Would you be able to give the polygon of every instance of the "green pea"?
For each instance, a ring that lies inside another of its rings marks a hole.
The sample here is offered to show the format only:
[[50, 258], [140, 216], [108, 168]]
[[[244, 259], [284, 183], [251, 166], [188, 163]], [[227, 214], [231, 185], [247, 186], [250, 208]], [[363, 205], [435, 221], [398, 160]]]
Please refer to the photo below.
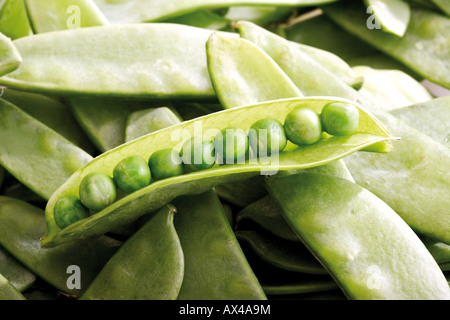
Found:
[[99, 211], [105, 208], [114, 202], [116, 199], [117, 192], [115, 184], [112, 178], [104, 173], [98, 172], [94, 172], [85, 176], [81, 182], [79, 188], [79, 193], [81, 202], [89, 209], [95, 211]]
[[320, 116], [321, 121], [324, 131], [332, 135], [342, 136], [354, 134], [358, 128], [359, 124], [359, 114], [358, 110], [354, 105], [347, 103], [336, 103], [338, 102], [325, 105]]
[[269, 156], [273, 153], [278, 153], [283, 151], [286, 146], [287, 141], [284, 129], [282, 124], [279, 120], [272, 118], [265, 118], [255, 122], [251, 127], [249, 131], [249, 139], [250, 145], [253, 151], [258, 157], [263, 156]]
[[320, 119], [318, 114], [310, 109], [303, 107], [297, 107], [288, 114], [285, 119], [284, 127], [286, 136], [288, 140], [297, 145], [309, 145], [319, 141], [322, 135], [322, 127]]
[[247, 134], [245, 133], [243, 129], [233, 126], [231, 126], [224, 129], [219, 133], [215, 136], [214, 142], [214, 146], [217, 154], [219, 163], [224, 164], [230, 164], [235, 163], [245, 158], [249, 148], [249, 143]]
[[142, 157], [137, 155], [133, 155], [123, 159], [117, 164], [113, 171], [113, 177], [119, 189], [128, 194], [136, 191], [140, 189], [149, 185], [151, 181], [151, 172], [146, 160]]
[[215, 151], [213, 142], [199, 137], [193, 137], [185, 142], [180, 153], [181, 158], [185, 166], [188, 171], [198, 171], [210, 168], [214, 166], [215, 162]]
[[168, 148], [157, 151], [152, 154], [149, 160], [150, 169], [152, 176], [155, 180], [159, 180], [171, 177], [180, 175], [184, 173], [183, 165], [178, 153], [177, 153], [172, 149]]
[[77, 221], [86, 218], [90, 216], [89, 210], [84, 206], [78, 197], [72, 195], [68, 195], [58, 200], [55, 206], [54, 212], [54, 216], [56, 224], [62, 229], [63, 229]]

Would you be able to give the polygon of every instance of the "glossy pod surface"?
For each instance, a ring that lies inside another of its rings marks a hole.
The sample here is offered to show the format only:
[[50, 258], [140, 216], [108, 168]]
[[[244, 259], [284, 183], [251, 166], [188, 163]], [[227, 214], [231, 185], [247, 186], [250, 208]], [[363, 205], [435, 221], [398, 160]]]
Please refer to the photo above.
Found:
[[283, 215], [315, 256], [321, 261], [350, 299], [450, 299], [450, 291], [444, 276], [430, 253], [411, 229], [397, 214], [382, 201], [371, 193], [355, 184], [343, 179], [325, 175], [305, 173], [281, 178], [268, 178], [266, 181], [269, 191], [283, 209]]
[[246, 130], [258, 119], [268, 117], [283, 119], [288, 112], [300, 104], [305, 104], [318, 111], [327, 103], [341, 100], [311, 97], [279, 100], [218, 112], [173, 126], [139, 138], [103, 154], [87, 164], [64, 183], [53, 195], [46, 206], [46, 217], [48, 224], [48, 233], [42, 240], [44, 245], [48, 246], [92, 235], [98, 235], [110, 230], [114, 226], [118, 226], [127, 221], [130, 222], [143, 214], [145, 210], [155, 210], [178, 195], [191, 192], [187, 185], [201, 183], [205, 186], [199, 189], [205, 191], [208, 186], [239, 180], [239, 175], [250, 176], [265, 172], [306, 168], [326, 164], [375, 143], [392, 139], [386, 128], [368, 113], [360, 108], [360, 126], [357, 133], [349, 137], [330, 137], [310, 146], [303, 147], [289, 146], [279, 156], [264, 163], [260, 163], [250, 160], [243, 164], [234, 164], [214, 167], [210, 169], [154, 182], [147, 187], [117, 201], [110, 206], [87, 219], [74, 224], [61, 231], [55, 224], [53, 216], [54, 205], [59, 198], [66, 195], [78, 195], [78, 188], [81, 181], [88, 173], [101, 172], [111, 176], [113, 169], [118, 162], [129, 155], [140, 155], [147, 160], [152, 153], [160, 149], [169, 148], [180, 149], [186, 139], [196, 136], [196, 132], [202, 132], [205, 138], [214, 136], [222, 129], [232, 124]]

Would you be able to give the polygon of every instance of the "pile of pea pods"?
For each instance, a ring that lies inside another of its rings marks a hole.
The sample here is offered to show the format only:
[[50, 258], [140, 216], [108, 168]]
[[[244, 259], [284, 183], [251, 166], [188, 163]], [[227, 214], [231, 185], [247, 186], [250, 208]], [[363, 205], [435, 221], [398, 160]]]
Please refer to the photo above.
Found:
[[[3, 0], [0, 9], [0, 300], [446, 300], [450, 299], [450, 2], [445, 0], [195, 0], [122, 0]], [[196, 137], [201, 140], [200, 166], [188, 166], [184, 148]], [[249, 134], [253, 128], [267, 129], [271, 138], [278, 136], [276, 152], [258, 153], [271, 142]], [[238, 129], [244, 146], [238, 157], [234, 142], [230, 148], [222, 133], [231, 128]], [[219, 161], [218, 144], [235, 153], [230, 161]], [[301, 142], [291, 136], [310, 137], [308, 123], [316, 122], [313, 141]], [[308, 121], [293, 124], [292, 114], [308, 110]], [[343, 107], [338, 115], [329, 113], [330, 105]], [[142, 165], [138, 169], [125, 167], [125, 162]], [[213, 158], [206, 166], [203, 157]]]

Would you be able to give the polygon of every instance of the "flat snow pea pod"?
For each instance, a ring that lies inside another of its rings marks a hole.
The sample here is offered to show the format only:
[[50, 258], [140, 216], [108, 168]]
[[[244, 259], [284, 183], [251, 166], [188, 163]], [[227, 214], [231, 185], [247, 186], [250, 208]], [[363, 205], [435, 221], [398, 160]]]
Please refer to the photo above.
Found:
[[405, 122], [412, 127], [420, 131], [434, 139], [436, 141], [450, 148], [450, 124], [448, 120], [450, 117], [450, 96], [443, 96], [445, 97], [436, 98], [422, 103], [418, 103], [391, 111], [391, 113], [399, 119]]
[[227, 19], [234, 22], [243, 20], [252, 22], [259, 25], [266, 25], [272, 22], [280, 21], [286, 18], [291, 15], [293, 9], [289, 7], [267, 6], [233, 6], [228, 8], [227, 13], [223, 16]]
[[350, 5], [337, 5], [333, 4], [324, 8], [325, 13], [339, 25], [346, 30], [360, 38], [376, 48], [393, 57], [421, 75], [429, 80], [445, 87], [450, 88], [450, 67], [448, 49], [450, 41], [450, 22], [448, 18], [438, 13], [414, 7], [411, 11], [411, 16], [407, 31], [402, 38], [390, 35], [382, 30], [372, 29], [366, 28], [367, 17], [364, 6], [358, 3], [353, 3]]
[[[215, 98], [214, 92], [208, 76], [204, 46], [213, 31], [177, 24], [156, 23], [152, 24], [134, 24], [115, 26], [101, 26], [49, 32], [19, 39], [13, 41], [23, 59], [21, 66], [15, 71], [0, 79], [0, 84], [22, 90], [50, 93], [68, 96], [83, 95], [116, 97], [153, 98]], [[220, 32], [229, 36], [237, 36], [232, 33]]]
[[[213, 86], [222, 105], [226, 108], [232, 108], [252, 103], [255, 101], [274, 100], [280, 97], [286, 98], [303, 96], [299, 89], [293, 83], [289, 86], [284, 84], [291, 81], [275, 62], [260, 49], [248, 41], [240, 38], [222, 37], [214, 33], [207, 42], [206, 46], [208, 67]], [[252, 85], [246, 85], [249, 81]], [[264, 68], [259, 67], [264, 64]], [[283, 81], [278, 80], [283, 77]], [[226, 95], [226, 101], [223, 100]], [[264, 95], [265, 99], [261, 98]]]
[[402, 137], [393, 150], [382, 159], [367, 153], [348, 157], [345, 161], [356, 182], [382, 199], [417, 232], [450, 245], [449, 193], [450, 187], [450, 170], [450, 152], [449, 148], [416, 130], [391, 114], [377, 114], [396, 136]]
[[178, 298], [180, 300], [265, 300], [266, 297], [235, 237], [223, 210], [221, 203], [212, 189], [202, 194], [194, 196], [183, 196], [175, 199], [173, 203], [177, 207], [178, 213], [175, 217], [175, 227], [179, 236], [185, 259], [185, 274]]
[[23, 292], [35, 283], [36, 277], [33, 273], [29, 271], [26, 267], [10, 254], [2, 247], [0, 247], [0, 274], [4, 276], [19, 292]]
[[437, 263], [422, 242], [407, 224], [388, 206], [373, 194], [356, 184], [340, 178], [318, 174], [305, 173], [278, 178], [267, 178], [266, 182], [270, 193], [282, 208], [284, 216], [310, 250], [334, 278], [348, 298], [368, 300], [411, 299], [450, 299], [450, 291], [446, 280]]
[[179, 238], [175, 229], [173, 221], [176, 208], [171, 205], [163, 206], [158, 212], [152, 214], [149, 220], [134, 234], [126, 241], [107, 263], [86, 291], [81, 297], [81, 300], [176, 300], [183, 281], [184, 271], [184, 257]]
[[126, 135], [127, 123], [129, 115], [135, 112], [154, 107], [159, 107], [158, 103], [143, 101], [108, 99], [102, 99], [79, 97], [81, 98], [70, 98], [68, 102], [70, 108], [83, 129], [89, 137], [92, 142], [100, 152], [104, 152], [114, 148], [126, 142]]
[[122, 24], [140, 22], [158, 21], [178, 16], [202, 9], [208, 9], [223, 8], [233, 6], [246, 6], [250, 5], [257, 6], [282, 6], [286, 7], [297, 6], [306, 6], [330, 3], [337, 0], [243, 0], [185, 0], [177, 0], [169, 2], [162, 0], [128, 0], [117, 2], [113, 2], [106, 0], [93, 0], [111, 23]]
[[263, 284], [263, 288], [265, 292], [269, 297], [281, 295], [285, 295], [300, 294], [320, 292], [333, 290], [338, 288], [337, 284], [332, 280], [314, 280], [310, 279], [303, 282], [298, 282], [276, 285], [278, 284]]
[[9, 37], [15, 39], [31, 35], [33, 34], [29, 21], [24, 2], [25, 1], [7, 0], [0, 3], [0, 32]]
[[[45, 231], [45, 218], [42, 210], [23, 201], [5, 197], [0, 197], [0, 244], [12, 255], [33, 273], [62, 292], [79, 296], [89, 285], [104, 265], [120, 247], [122, 243], [107, 236], [74, 245], [69, 244], [55, 248], [42, 248], [40, 244], [39, 239]], [[81, 277], [79, 285], [69, 278], [75, 269]]]
[[[269, 31], [250, 22], [240, 21], [235, 25], [242, 37], [250, 41], [265, 51], [268, 55], [274, 59], [277, 63], [303, 93], [309, 95], [337, 95], [337, 92], [351, 92], [351, 87], [355, 87], [359, 88], [362, 84], [363, 80], [360, 76], [356, 75], [347, 63], [333, 53], [302, 44], [287, 40]], [[314, 83], [321, 82], [323, 78], [328, 78], [335, 77], [342, 80], [329, 87], [319, 91], [315, 88]], [[349, 84], [344, 86], [343, 83]], [[307, 77], [307, 81], [303, 79]]]
[[230, 22], [223, 16], [213, 12], [206, 10], [199, 10], [197, 11], [191, 12], [183, 15], [168, 19], [164, 20], [164, 22], [171, 23], [175, 23], [213, 30], [227, 30], [230, 26]]
[[0, 34], [0, 76], [7, 74], [15, 70], [19, 67], [22, 62], [22, 58], [19, 52], [13, 43], [10, 38], [1, 33]]
[[89, 139], [83, 131], [67, 105], [56, 99], [42, 95], [26, 92], [18, 91], [10, 89], [6, 89], [3, 93], [2, 98], [12, 103], [33, 117], [54, 130], [90, 154], [94, 154], [94, 148], [90, 142]]
[[[259, 198], [254, 200], [254, 202], [247, 204], [236, 216], [237, 229], [240, 229], [241, 225], [245, 225], [246, 221], [251, 221], [272, 234], [282, 239], [299, 242], [300, 240], [293, 230], [287, 223], [282, 214], [281, 208], [271, 196], [266, 193]], [[343, 160], [338, 160], [322, 166], [301, 170], [296, 170], [278, 173], [279, 176], [284, 174], [289, 175], [304, 172], [317, 173], [326, 174], [339, 177], [354, 182], [352, 177]]]
[[0, 143], [2, 147], [0, 151], [0, 164], [25, 185], [42, 197], [46, 199], [78, 169], [93, 159], [90, 155], [57, 133], [6, 100], [0, 99]]
[[46, 0], [42, 1], [38, 0], [24, 0], [25, 2], [30, 21], [35, 33], [41, 33], [60, 30], [88, 27], [108, 24], [108, 22], [92, 0], [58, 0], [60, 1]]
[[438, 242], [435, 241], [425, 237], [422, 237], [421, 239], [436, 261], [439, 265], [447, 263], [450, 263], [450, 245], [444, 243]]
[[303, 244], [282, 239], [273, 235], [268, 232], [252, 230], [237, 230], [235, 233], [237, 239], [241, 242], [245, 242], [253, 251], [262, 260], [269, 264], [284, 270], [299, 272], [310, 274], [327, 274], [327, 272]]
[[366, 12], [374, 15], [368, 20], [368, 25], [380, 27], [385, 31], [396, 35], [400, 37], [404, 36], [410, 20], [411, 13], [410, 6], [407, 2], [400, 0], [363, 0], [368, 7]]
[[375, 69], [371, 67], [363, 65], [353, 66], [354, 72], [364, 78], [364, 83], [362, 87], [358, 92], [368, 100], [370, 100], [384, 110], [388, 112], [398, 108], [405, 107], [417, 103], [425, 102], [433, 98], [430, 92], [418, 81], [406, 73], [402, 71], [394, 69]]
[[7, 280], [4, 276], [0, 274], [0, 300], [26, 300], [24, 296]]
[[300, 104], [305, 105], [319, 112], [327, 103], [340, 101], [351, 102], [329, 98], [313, 97], [276, 100], [217, 112], [154, 132], [120, 146], [97, 157], [73, 174], [53, 195], [46, 207], [46, 214], [48, 225], [48, 234], [42, 239], [44, 245], [49, 246], [89, 236], [100, 235], [126, 222], [132, 222], [147, 211], [157, 209], [177, 196], [188, 193], [200, 193], [215, 185], [223, 184], [254, 176], [262, 173], [266, 174], [286, 170], [300, 169], [323, 165], [335, 161], [375, 143], [392, 140], [392, 138], [384, 126], [370, 114], [360, 108], [360, 125], [357, 134], [345, 137], [329, 137], [321, 140], [315, 145], [298, 147], [293, 145], [286, 147], [285, 151], [273, 157], [247, 160], [244, 164], [215, 165], [210, 169], [173, 177], [155, 182], [146, 187], [118, 200], [110, 206], [87, 219], [79, 221], [61, 231], [56, 225], [53, 218], [54, 207], [59, 198], [68, 195], [78, 196], [79, 184], [86, 175], [93, 172], [102, 172], [111, 176], [113, 168], [124, 157], [132, 155], [140, 155], [147, 160], [153, 152], [163, 149], [174, 149], [178, 151], [185, 142], [195, 136], [202, 136], [206, 139], [211, 139], [221, 130], [232, 125], [247, 130], [258, 119], [268, 117], [283, 119], [287, 113]]
[[126, 142], [130, 141], [147, 134], [182, 122], [182, 119], [171, 108], [163, 106], [165, 107], [161, 107], [144, 110], [136, 111], [132, 113], [128, 116], [126, 129], [125, 134], [125, 140]]
[[430, 0], [437, 6], [445, 13], [449, 16], [450, 16], [450, 3], [449, 5], [448, 1], [442, 0]]

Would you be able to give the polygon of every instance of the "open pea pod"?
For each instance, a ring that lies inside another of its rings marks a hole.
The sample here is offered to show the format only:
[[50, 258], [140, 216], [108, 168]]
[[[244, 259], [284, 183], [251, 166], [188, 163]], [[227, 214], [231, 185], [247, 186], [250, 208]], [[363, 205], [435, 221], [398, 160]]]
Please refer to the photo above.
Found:
[[326, 14], [341, 27], [380, 50], [398, 60], [427, 79], [450, 89], [449, 55], [448, 48], [450, 44], [450, 19], [447, 17], [438, 13], [416, 7], [412, 8], [410, 22], [407, 30], [402, 38], [397, 37], [378, 29], [369, 29], [366, 24], [368, 18], [365, 7], [356, 1], [350, 4], [333, 4], [323, 8]]
[[[45, 231], [46, 225], [43, 210], [23, 201], [6, 197], [0, 197], [0, 244], [13, 256], [37, 276], [62, 292], [78, 296], [84, 292], [104, 265], [123, 243], [106, 236], [80, 243], [63, 245], [57, 248], [42, 248], [38, 239]], [[73, 270], [68, 267], [78, 267], [78, 283], [71, 277]]]
[[158, 0], [127, 0], [121, 1], [93, 0], [111, 23], [121, 24], [143, 22], [158, 21], [178, 16], [201, 9], [206, 9], [223, 8], [231, 6], [253, 5], [256, 6], [307, 6], [330, 3], [337, 0], [219, 0], [176, 0], [172, 1]]
[[[12, 41], [24, 60], [19, 68], [0, 79], [0, 84], [16, 89], [64, 95], [84, 95], [144, 98], [163, 97], [167, 99], [176, 97], [181, 98], [205, 98], [214, 99], [215, 95], [208, 75], [204, 45], [213, 31], [184, 25], [163, 23], [135, 24], [115, 26], [101, 26], [49, 32], [22, 38]], [[230, 36], [237, 36], [232, 33], [225, 33]]]
[[174, 219], [175, 227], [179, 236], [185, 259], [185, 272], [183, 282], [177, 300], [265, 300], [266, 297], [235, 236], [224, 213], [222, 206], [214, 190], [211, 189], [200, 195], [179, 197], [173, 201], [178, 212]]
[[1, 33], [0, 34], [0, 76], [7, 74], [15, 70], [19, 67], [22, 62], [22, 58], [19, 52], [13, 43], [10, 38]]
[[92, 156], [59, 134], [6, 100], [0, 98], [0, 145], [0, 164], [25, 185], [46, 200], [78, 169], [92, 160]]
[[106, 264], [81, 297], [82, 300], [176, 300], [183, 281], [184, 269], [184, 261], [183, 252], [173, 221], [176, 208], [168, 204], [152, 215], [148, 221], [135, 233], [128, 239]]
[[358, 185], [344, 179], [320, 174], [305, 173], [277, 178], [265, 178], [270, 193], [282, 208], [284, 216], [305, 244], [333, 277], [347, 296], [352, 299], [424, 299], [450, 299], [450, 293], [448, 284], [437, 263], [422, 242], [408, 225], [388, 206], [376, 196]]
[[202, 136], [206, 139], [211, 139], [221, 130], [233, 125], [247, 131], [255, 121], [269, 116], [282, 121], [289, 112], [300, 105], [305, 105], [319, 113], [325, 105], [331, 102], [343, 101], [354, 104], [353, 102], [343, 99], [312, 97], [276, 100], [217, 112], [157, 131], [122, 145], [97, 157], [75, 173], [53, 194], [46, 207], [46, 214], [48, 225], [48, 233], [41, 241], [46, 247], [89, 236], [100, 235], [126, 222], [131, 222], [149, 210], [155, 210], [179, 195], [203, 192], [214, 185], [227, 183], [262, 173], [266, 174], [282, 170], [299, 169], [323, 165], [342, 158], [352, 153], [382, 141], [388, 141], [392, 139], [386, 128], [374, 117], [356, 105], [360, 114], [360, 121], [357, 133], [350, 136], [331, 136], [309, 146], [296, 146], [289, 143], [283, 152], [278, 155], [259, 159], [252, 158], [242, 163], [216, 165], [209, 169], [157, 181], [148, 186], [120, 199], [105, 209], [62, 230], [56, 226], [53, 215], [55, 203], [63, 196], [70, 195], [78, 196], [80, 182], [90, 172], [102, 172], [112, 176], [112, 172], [117, 163], [124, 158], [131, 155], [139, 155], [148, 159], [152, 153], [158, 150], [169, 148], [179, 151], [186, 140], [196, 136]]

